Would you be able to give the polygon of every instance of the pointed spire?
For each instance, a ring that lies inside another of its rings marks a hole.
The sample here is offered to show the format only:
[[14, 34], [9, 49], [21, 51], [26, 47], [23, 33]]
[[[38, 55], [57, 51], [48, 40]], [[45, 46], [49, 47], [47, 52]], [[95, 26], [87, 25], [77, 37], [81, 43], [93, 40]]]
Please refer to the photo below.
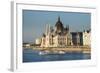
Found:
[[48, 35], [49, 31], [49, 26], [50, 25], [46, 24], [46, 35]]
[[58, 16], [58, 21], [60, 21], [60, 16]]
[[48, 24], [48, 32], [50, 35], [50, 24]]

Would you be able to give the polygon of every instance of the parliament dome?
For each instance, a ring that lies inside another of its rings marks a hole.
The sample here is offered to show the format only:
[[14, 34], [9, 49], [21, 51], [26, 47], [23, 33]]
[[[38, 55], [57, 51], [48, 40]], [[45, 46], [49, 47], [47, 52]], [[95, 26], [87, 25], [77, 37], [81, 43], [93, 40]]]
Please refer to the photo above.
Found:
[[60, 17], [58, 17], [58, 20], [55, 25], [56, 29], [56, 31], [63, 31], [63, 25], [61, 21], [60, 22]]

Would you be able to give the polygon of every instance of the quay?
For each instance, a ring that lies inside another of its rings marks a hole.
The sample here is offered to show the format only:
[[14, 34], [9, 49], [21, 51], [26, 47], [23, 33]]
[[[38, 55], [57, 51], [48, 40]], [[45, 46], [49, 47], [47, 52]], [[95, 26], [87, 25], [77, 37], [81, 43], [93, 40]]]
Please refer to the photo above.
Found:
[[46, 51], [54, 52], [59, 51], [57, 52], [62, 51], [68, 53], [72, 53], [76, 52], [81, 53], [89, 53], [90, 55], [91, 51], [91, 48], [88, 46], [70, 46], [66, 47], [34, 47], [32, 48], [33, 50]]

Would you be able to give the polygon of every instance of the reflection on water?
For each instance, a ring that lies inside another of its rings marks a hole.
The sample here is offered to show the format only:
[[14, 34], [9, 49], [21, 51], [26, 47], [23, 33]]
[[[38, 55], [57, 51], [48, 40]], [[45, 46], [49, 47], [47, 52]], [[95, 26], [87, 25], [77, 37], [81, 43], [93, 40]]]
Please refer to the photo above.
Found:
[[47, 61], [57, 61], [70, 60], [79, 60], [90, 59], [91, 57], [91, 55], [89, 54], [77, 53], [73, 53], [59, 54], [49, 54], [43, 55], [39, 55], [39, 51], [30, 49], [23, 49], [23, 62], [34, 62]]

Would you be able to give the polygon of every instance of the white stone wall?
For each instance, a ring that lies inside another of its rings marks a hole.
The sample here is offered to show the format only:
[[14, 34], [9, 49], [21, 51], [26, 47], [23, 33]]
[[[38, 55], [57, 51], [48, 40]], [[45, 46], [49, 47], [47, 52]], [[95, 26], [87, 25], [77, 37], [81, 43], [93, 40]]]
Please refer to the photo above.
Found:
[[[57, 35], [52, 37], [52, 35], [46, 35], [46, 37], [42, 37], [41, 43], [41, 47], [65, 47], [69, 45], [69, 46], [74, 44], [72, 42], [72, 37], [70, 33], [66, 35]], [[86, 32], [83, 32], [83, 45], [86, 46], [91, 46], [91, 38], [90, 40], [91, 33], [89, 32], [90, 33]]]
[[84, 32], [83, 33], [83, 45], [88, 46], [92, 45], [91, 44], [91, 41], [90, 36], [91, 38], [91, 33], [89, 32], [90, 33]]
[[52, 47], [53, 45], [52, 44], [53, 40], [52, 42], [53, 39], [51, 35], [47, 35], [45, 39], [46, 39], [45, 43], [45, 47]]
[[59, 45], [58, 42], [58, 35], [56, 35], [53, 39], [53, 44], [54, 42], [53, 46], [56, 47]]
[[[43, 36], [41, 42], [41, 47], [64, 47], [68, 45], [68, 35], [57, 35], [53, 37], [50, 35], [46, 35], [45, 39]], [[69, 41], [70, 41], [70, 40], [69, 39]]]
[[67, 44], [67, 36], [63, 36], [57, 35], [53, 38], [54, 42], [54, 47], [65, 47]]
[[45, 42], [46, 44], [45, 40], [45, 37], [42, 37], [41, 42], [41, 47], [45, 47]]
[[41, 38], [36, 39], [36, 43], [35, 41], [36, 44], [41, 44]]

